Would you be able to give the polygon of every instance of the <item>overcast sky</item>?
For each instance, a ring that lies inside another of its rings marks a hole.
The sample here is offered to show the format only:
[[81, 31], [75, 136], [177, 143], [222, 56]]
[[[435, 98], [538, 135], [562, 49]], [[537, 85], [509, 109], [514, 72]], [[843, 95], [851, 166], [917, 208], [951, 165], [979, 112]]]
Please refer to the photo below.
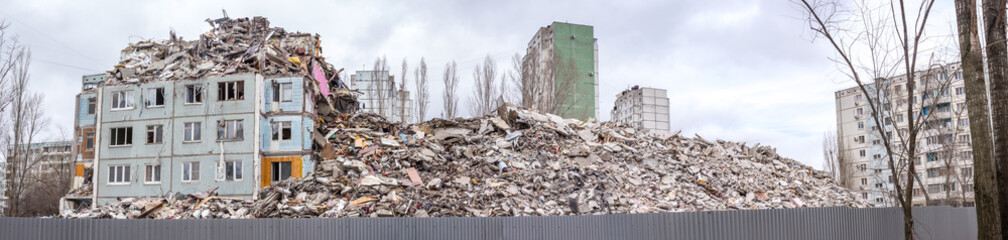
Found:
[[[825, 41], [813, 41], [797, 9], [784, 0], [735, 0], [697, 1], [683, 0], [590, 2], [586, 1], [551, 2], [533, 1], [417, 1], [356, 1], [340, 3], [316, 3], [296, 1], [231, 1], [208, 3], [201, 1], [98, 1], [27, 1], [0, 2], [0, 17], [13, 23], [12, 30], [33, 50], [32, 88], [45, 93], [45, 109], [55, 125], [72, 129], [74, 97], [79, 92], [81, 76], [110, 70], [118, 61], [119, 51], [131, 42], [148, 39], [166, 39], [171, 28], [188, 41], [211, 29], [204, 19], [221, 17], [224, 8], [231, 17], [266, 16], [273, 25], [292, 31], [320, 33], [326, 61], [350, 71], [362, 70], [380, 56], [386, 56], [397, 76], [404, 57], [412, 68], [425, 56], [432, 81], [431, 117], [441, 113], [441, 75], [446, 61], [457, 60], [463, 90], [471, 85], [472, 68], [488, 55], [497, 60], [500, 68], [509, 70], [511, 56], [523, 51], [537, 29], [556, 21], [593, 25], [599, 46], [600, 120], [608, 120], [616, 93], [635, 85], [668, 89], [671, 128], [690, 135], [775, 146], [781, 154], [821, 169], [823, 134], [836, 128], [834, 91], [855, 85], [844, 78], [829, 58], [835, 54]], [[939, 31], [953, 32], [954, 10], [951, 1], [938, 1], [931, 20]], [[469, 91], [463, 91], [463, 113]]]

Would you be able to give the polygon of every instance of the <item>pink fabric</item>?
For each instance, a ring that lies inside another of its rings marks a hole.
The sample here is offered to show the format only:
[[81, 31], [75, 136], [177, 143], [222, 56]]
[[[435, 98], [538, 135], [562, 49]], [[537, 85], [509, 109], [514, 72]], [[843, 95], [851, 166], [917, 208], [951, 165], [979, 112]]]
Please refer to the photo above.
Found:
[[321, 69], [317, 63], [313, 62], [313, 74], [316, 81], [318, 82], [321, 92], [324, 96], [329, 96], [330, 94], [329, 87], [326, 79], [324, 74]]

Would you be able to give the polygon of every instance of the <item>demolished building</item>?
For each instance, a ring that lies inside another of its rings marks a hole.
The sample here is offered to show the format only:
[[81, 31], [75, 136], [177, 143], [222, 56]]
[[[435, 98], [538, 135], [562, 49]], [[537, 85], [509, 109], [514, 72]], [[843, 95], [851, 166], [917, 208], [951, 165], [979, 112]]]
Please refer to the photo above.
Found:
[[216, 189], [219, 195], [254, 200], [256, 191], [277, 181], [305, 176], [314, 170], [311, 139], [319, 113], [352, 112], [356, 104], [339, 77], [339, 71], [321, 57], [320, 36], [306, 33], [288, 32], [282, 28], [271, 27], [268, 20], [262, 17], [230, 19], [224, 18], [207, 21], [213, 28], [195, 40], [184, 40], [173, 33], [168, 40], [135, 42], [122, 50], [120, 63], [101, 77], [85, 78], [85, 90], [78, 100], [82, 121], [77, 121], [80, 158], [93, 158], [94, 181], [73, 191], [67, 199], [90, 198], [96, 204], [115, 202], [123, 198], [149, 197], [193, 193]]
[[[96, 155], [95, 197], [98, 204], [90, 209], [63, 210], [63, 218], [161, 218], [377, 217], [508, 216], [598, 214], [843, 206], [864, 207], [868, 205], [834, 182], [829, 175], [778, 155], [772, 147], [668, 134], [662, 135], [643, 133], [627, 125], [568, 119], [503, 104], [494, 115], [473, 118], [439, 119], [413, 124], [391, 122], [376, 114], [355, 111], [359, 103], [337, 76], [338, 71], [318, 55], [318, 36], [304, 38], [269, 27], [264, 18], [211, 20], [215, 29], [195, 41], [172, 40], [134, 44], [124, 52], [124, 62], [111, 72], [99, 98], [109, 98], [122, 91], [149, 93], [155, 97], [142, 103], [159, 104], [158, 90], [181, 106], [163, 107], [177, 113], [190, 106], [184, 102], [196, 98], [206, 101], [196, 107], [215, 113], [208, 116], [183, 116], [160, 124], [174, 130], [160, 132], [171, 149], [168, 155], [141, 157], [125, 155], [127, 151], [144, 151], [135, 155], [159, 153], [164, 147], [129, 142], [118, 147], [120, 123], [99, 120], [100, 137]], [[123, 113], [101, 110], [98, 119], [111, 117], [111, 121], [137, 120], [153, 111], [120, 99], [142, 99], [127, 92], [114, 100], [102, 99], [100, 103], [127, 107]], [[120, 163], [129, 168], [159, 164], [165, 190], [147, 191], [134, 186], [133, 178], [146, 180], [146, 171], [118, 174]], [[275, 89], [273, 79], [290, 81], [304, 99], [287, 113], [283, 104], [273, 104], [270, 89]], [[202, 134], [184, 126], [190, 120], [217, 125], [218, 141], [209, 140], [186, 146], [187, 137]], [[285, 125], [274, 125], [276, 110], [301, 120], [291, 141], [273, 145], [273, 136], [286, 136]], [[215, 117], [241, 105], [257, 117]], [[266, 160], [275, 154], [302, 160], [300, 167]], [[192, 84], [212, 91], [187, 95]], [[231, 141], [233, 130], [249, 137]], [[127, 184], [117, 185], [120, 175], [129, 176]], [[199, 176], [200, 183], [185, 182], [186, 177]], [[123, 189], [118, 195], [102, 194], [108, 190]], [[132, 128], [147, 129], [142, 123], [130, 123]], [[251, 131], [244, 131], [241, 124], [253, 124]], [[239, 119], [240, 124], [230, 125], [228, 119]], [[198, 175], [187, 175], [195, 169], [202, 169]], [[157, 130], [147, 133], [157, 140]]]

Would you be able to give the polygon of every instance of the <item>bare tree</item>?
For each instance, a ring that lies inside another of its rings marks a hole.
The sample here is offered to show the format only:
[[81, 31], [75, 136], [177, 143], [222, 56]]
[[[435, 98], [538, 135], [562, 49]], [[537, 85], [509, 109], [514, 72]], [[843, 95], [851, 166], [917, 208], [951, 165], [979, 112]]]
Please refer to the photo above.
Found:
[[445, 87], [443, 97], [444, 103], [443, 108], [444, 106], [443, 118], [452, 118], [456, 117], [457, 113], [458, 103], [457, 88], [458, 79], [457, 72], [457, 65], [454, 61], [450, 61], [452, 62], [447, 63], [445, 69], [443, 78]]
[[835, 131], [827, 131], [824, 135], [823, 143], [824, 165], [824, 169], [829, 172], [834, 180], [847, 188], [847, 179], [846, 175], [849, 174], [843, 167], [846, 165], [844, 155], [838, 143], [838, 139]]
[[6, 155], [8, 171], [7, 194], [9, 203], [7, 213], [13, 216], [24, 216], [32, 212], [27, 207], [26, 195], [30, 190], [35, 188], [41, 168], [40, 164], [43, 159], [29, 148], [35, 141], [37, 136], [48, 124], [48, 119], [43, 116], [41, 103], [43, 99], [42, 95], [28, 92], [27, 86], [30, 81], [29, 69], [31, 58], [31, 51], [15, 42], [5, 51], [17, 51], [14, 58], [5, 60], [14, 62], [9, 74], [5, 76], [11, 84], [4, 89], [9, 93], [7, 101], [11, 104], [8, 119], [4, 121], [10, 125], [6, 126], [3, 142], [7, 150]]
[[[881, 129], [877, 132], [885, 149], [890, 174], [898, 179], [894, 183], [897, 201], [902, 209], [904, 220], [904, 235], [906, 239], [914, 239], [914, 221], [911, 210], [916, 172], [915, 166], [919, 126], [919, 108], [915, 108], [915, 85], [920, 80], [916, 70], [917, 64], [918, 49], [934, 0], [926, 0], [918, 6], [913, 28], [908, 27], [906, 7], [903, 1], [891, 2], [886, 6], [874, 7], [865, 2], [859, 4], [860, 16], [849, 16], [844, 9], [846, 2], [825, 0], [799, 0], [798, 5], [806, 12], [811, 30], [828, 41], [840, 57], [837, 61], [844, 68], [843, 72], [855, 82], [868, 101], [871, 119], [879, 127], [886, 126], [885, 104], [889, 103], [887, 95], [872, 94], [871, 88], [887, 92], [900, 92], [905, 89], [907, 102], [901, 110], [905, 110], [908, 127], [907, 135], [899, 134], [899, 150], [891, 143], [897, 139], [891, 137], [894, 133]], [[867, 79], [863, 78], [867, 69], [867, 75], [889, 69], [902, 64], [905, 82], [897, 85], [900, 91], [887, 87], [869, 85], [868, 81], [887, 83], [892, 82], [883, 76]], [[853, 56], [853, 46], [860, 42], [868, 48], [869, 57]], [[890, 58], [887, 41], [893, 41], [899, 54], [895, 54], [895, 61], [886, 61]], [[861, 59], [867, 59], [870, 63], [867, 67], [855, 63]], [[906, 165], [904, 169], [897, 165]], [[905, 179], [897, 178], [902, 175]]]
[[993, 151], [992, 144], [991, 127], [989, 119], [987, 92], [983, 69], [984, 64], [982, 47], [979, 36], [976, 0], [955, 0], [958, 30], [959, 46], [962, 65], [967, 108], [970, 109], [968, 113], [969, 131], [971, 140], [973, 167], [974, 197], [977, 209], [978, 239], [1002, 239], [1002, 232], [998, 196], [999, 185], [996, 181], [995, 165], [992, 160]]
[[427, 78], [427, 66], [423, 57], [422, 56], [419, 66], [415, 71], [416, 99], [416, 115], [417, 122], [423, 122], [426, 118], [426, 112], [428, 107], [429, 99], [429, 88]]
[[[387, 105], [391, 104], [390, 97], [388, 93], [394, 85], [392, 85], [392, 77], [388, 74], [389, 66], [385, 57], [380, 57], [375, 60], [372, 70], [372, 84], [369, 85], [368, 93], [371, 94], [369, 101], [372, 108], [376, 109], [376, 113], [384, 117], [387, 117]], [[382, 79], [386, 77], [389, 79]]]
[[577, 76], [573, 61], [573, 59], [563, 59], [550, 47], [541, 47], [541, 51], [533, 50], [528, 52], [521, 60], [521, 64], [513, 63], [516, 70], [521, 72], [521, 78], [513, 81], [520, 81], [521, 106], [566, 117], [571, 113], [572, 108], [575, 104], [574, 99]]
[[1008, 184], [1008, 42], [1006, 42], [1006, 22], [1008, 18], [1006, 14], [1006, 0], [990, 0], [983, 2], [983, 22], [986, 27], [984, 32], [987, 44], [987, 65], [989, 81], [988, 87], [993, 145], [993, 160], [996, 171], [997, 186], [1001, 186], [997, 193], [997, 202], [1002, 234], [1008, 229], [1008, 191], [1002, 188]]
[[496, 82], [498, 75], [495, 61], [487, 54], [482, 65], [477, 64], [474, 69], [473, 76], [475, 94], [470, 101], [470, 111], [475, 116], [481, 116], [491, 113], [495, 108], [495, 101], [498, 95]]

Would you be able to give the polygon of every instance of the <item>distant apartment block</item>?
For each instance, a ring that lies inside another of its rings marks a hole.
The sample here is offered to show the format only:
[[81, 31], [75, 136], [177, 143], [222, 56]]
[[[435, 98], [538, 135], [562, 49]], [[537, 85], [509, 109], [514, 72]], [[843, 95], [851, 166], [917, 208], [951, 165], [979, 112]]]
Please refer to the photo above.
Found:
[[[912, 101], [908, 101], [906, 90], [907, 78], [903, 75], [879, 80], [865, 86], [869, 91], [868, 98], [857, 86], [835, 92], [836, 101], [839, 155], [842, 160], [839, 175], [845, 187], [860, 193], [861, 197], [879, 207], [896, 206], [896, 201], [893, 194], [895, 178], [891, 173], [881, 131], [892, 137], [892, 148], [896, 150], [896, 161], [912, 161], [923, 186], [915, 184], [912, 190], [914, 205], [938, 205], [959, 204], [969, 206], [974, 204], [973, 185], [972, 152], [967, 108], [965, 102], [965, 92], [960, 65], [956, 63], [917, 72], [914, 80], [916, 87], [912, 97]], [[900, 143], [899, 136], [909, 136], [909, 121], [915, 121], [922, 129], [918, 134], [916, 156], [906, 156], [903, 150], [907, 147]], [[868, 101], [870, 96], [873, 100], [877, 94], [881, 96], [876, 107], [881, 111], [880, 124], [876, 124]], [[913, 115], [907, 115], [907, 108], [912, 105]], [[897, 178], [906, 182], [904, 173]]]
[[0, 216], [6, 216], [5, 212], [7, 208], [7, 166], [6, 161], [0, 161]]
[[560, 22], [553, 22], [552, 24], [540, 28], [528, 43], [526, 56], [523, 60], [525, 65], [534, 65], [552, 77], [550, 85], [556, 88], [565, 88], [560, 91], [545, 90], [545, 94], [550, 94], [554, 92], [565, 95], [557, 98], [563, 100], [558, 108], [552, 112], [565, 118], [575, 118], [581, 120], [595, 119], [599, 115], [598, 62], [598, 46], [592, 26]]
[[668, 133], [670, 129], [669, 101], [666, 90], [653, 88], [643, 88], [635, 86], [630, 89], [624, 91], [618, 94], [613, 108], [611, 112], [611, 121], [622, 123], [635, 127], [639, 130], [646, 130], [658, 134]]
[[381, 115], [391, 122], [410, 122], [412, 118], [412, 101], [410, 97], [410, 92], [403, 89], [399, 89], [394, 76], [390, 75], [388, 71], [358, 71], [351, 76], [351, 88], [362, 93], [358, 98], [358, 102], [362, 104], [360, 111], [371, 112]]
[[300, 76], [276, 76], [266, 77], [258, 74], [244, 73], [193, 80], [157, 81], [132, 84], [128, 83], [100, 84], [88, 90], [87, 86], [78, 101], [79, 155], [83, 160], [93, 155], [95, 168], [94, 197], [96, 205], [127, 197], [160, 196], [170, 192], [184, 194], [206, 191], [214, 187], [221, 196], [252, 199], [257, 190], [274, 182], [292, 177], [301, 177], [314, 169], [311, 153], [311, 133], [314, 123], [312, 115], [314, 104], [310, 93], [305, 92], [306, 80]]

